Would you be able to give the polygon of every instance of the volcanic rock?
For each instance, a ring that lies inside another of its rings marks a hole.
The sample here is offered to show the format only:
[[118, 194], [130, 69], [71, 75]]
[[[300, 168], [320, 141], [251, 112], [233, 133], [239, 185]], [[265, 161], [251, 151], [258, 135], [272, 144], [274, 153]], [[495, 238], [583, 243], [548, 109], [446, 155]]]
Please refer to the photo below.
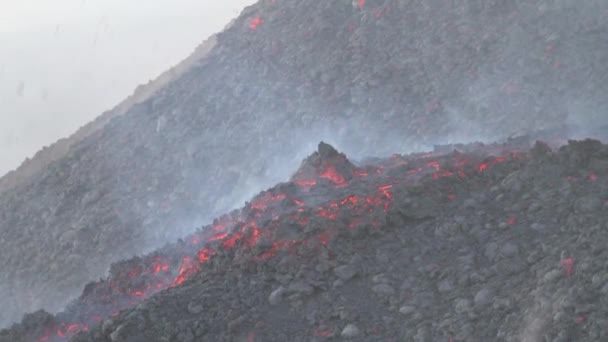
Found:
[[383, 296], [391, 296], [395, 294], [396, 292], [394, 288], [387, 284], [380, 284], [373, 286], [372, 291], [377, 294]]
[[483, 288], [476, 293], [474, 297], [474, 303], [476, 307], [483, 307], [492, 303], [492, 298], [494, 295], [492, 290], [488, 288]]
[[339, 278], [343, 281], [346, 281], [352, 278], [357, 274], [357, 270], [355, 266], [353, 265], [341, 265], [343, 266], [339, 266], [334, 269], [334, 272], [338, 278]]
[[341, 335], [343, 337], [350, 338], [354, 338], [359, 336], [360, 335], [360, 331], [358, 327], [356, 325], [352, 324], [349, 324], [342, 330]]
[[[0, 333], [0, 341], [63, 341], [67, 337], [76, 342], [102, 342], [115, 338], [132, 341], [237, 341], [250, 339], [266, 341], [321, 341], [340, 335], [347, 325], [355, 325], [360, 334], [347, 338], [354, 341], [412, 340], [417, 341], [481, 340], [518, 341], [524, 336], [592, 342], [605, 339], [606, 304], [602, 301], [605, 279], [606, 211], [593, 206], [584, 212], [570, 210], [579, 199], [591, 195], [608, 202], [608, 169], [590, 179], [589, 169], [581, 168], [572, 177], [569, 156], [581, 144], [571, 142], [576, 148], [567, 146], [534, 160], [527, 145], [462, 145], [459, 152], [442, 152], [431, 157], [415, 154], [376, 160], [365, 166], [352, 163], [356, 171], [348, 183], [320, 182], [313, 187], [293, 181], [282, 183], [257, 195], [240, 210], [229, 213], [203, 229], [153, 253], [112, 265], [109, 277], [86, 286], [82, 295], [58, 315], [37, 314]], [[487, 200], [513, 172], [519, 172], [523, 194], [506, 194], [500, 202]], [[414, 215], [413, 203], [424, 203], [426, 215]], [[477, 198], [476, 210], [465, 208], [466, 198]], [[382, 172], [357, 176], [358, 171], [382, 168]], [[562, 194], [557, 188], [568, 182], [573, 192]], [[543, 205], [531, 212], [525, 205], [539, 200]], [[257, 250], [261, 240], [266, 239], [264, 251]], [[402, 220], [387, 220], [392, 215], [402, 216]], [[530, 229], [536, 222], [546, 228]], [[319, 181], [323, 176], [317, 173], [311, 180]]]
[[[100, 118], [102, 124], [65, 148], [61, 155], [28, 176], [26, 181], [0, 194], [0, 246], [4, 268], [0, 275], [1, 325], [14, 321], [23, 313], [43, 307], [56, 312], [88, 282], [105, 274], [110, 263], [138, 254], [144, 254], [194, 230], [215, 217], [237, 207], [260, 190], [284, 180], [309, 150], [309, 144], [323, 139], [348, 148], [354, 159], [410, 152], [457, 139], [495, 139], [547, 128], [547, 138], [564, 142], [572, 134], [605, 134], [607, 52], [606, 0], [590, 0], [573, 4], [547, 0], [430, 2], [425, 0], [349, 1], [292, 0], [262, 1], [244, 10], [228, 29], [217, 35], [213, 48], [165, 85], [129, 103], [126, 111]], [[562, 171], [575, 178], [582, 167], [592, 179], [603, 172], [605, 147], [584, 141], [561, 152]], [[319, 164], [317, 184], [346, 186], [355, 177], [382, 171], [377, 167], [352, 171], [352, 166], [338, 162], [333, 167]], [[417, 201], [403, 204], [402, 211], [391, 212], [391, 218], [405, 220], [437, 216], [437, 203], [409, 193]], [[589, 129], [577, 132], [557, 126], [569, 121]], [[340, 159], [323, 146], [318, 160]], [[512, 138], [510, 143], [525, 144], [539, 138]], [[462, 149], [462, 145], [439, 146], [438, 152]], [[553, 162], [546, 152], [537, 167]], [[300, 185], [313, 186], [311, 179], [298, 178]], [[366, 229], [352, 232], [367, 237]]]
[[412, 306], [402, 306], [399, 310], [400, 313], [407, 316], [415, 312], [416, 310], [416, 308]]

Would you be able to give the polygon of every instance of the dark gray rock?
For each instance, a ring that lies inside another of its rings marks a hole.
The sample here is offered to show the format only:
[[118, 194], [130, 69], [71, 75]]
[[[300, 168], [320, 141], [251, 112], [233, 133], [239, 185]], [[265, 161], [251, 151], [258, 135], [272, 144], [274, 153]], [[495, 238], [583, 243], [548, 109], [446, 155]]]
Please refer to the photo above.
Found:
[[269, 297], [268, 300], [271, 305], [277, 305], [281, 303], [283, 299], [283, 297], [286, 291], [284, 287], [280, 286], [280, 287], [273, 291], [272, 292]]
[[416, 311], [416, 308], [414, 306], [410, 306], [406, 305], [407, 306], [402, 306], [399, 310], [400, 313], [406, 316], [408, 316], [412, 314]]
[[387, 284], [381, 283], [383, 284], [379, 284], [372, 287], [372, 291], [377, 294], [381, 296], [391, 296], [395, 295], [396, 292], [394, 288]]
[[359, 329], [356, 325], [352, 324], [349, 324], [342, 330], [341, 335], [342, 337], [349, 338], [353, 338], [357, 337], [361, 334]]
[[357, 274], [357, 270], [356, 266], [352, 265], [343, 265], [336, 267], [334, 270], [335, 275], [343, 281], [346, 281], [352, 278]]
[[188, 312], [194, 315], [197, 315], [203, 312], [204, 308], [203, 306], [195, 302], [192, 302], [188, 304], [187, 308]]
[[474, 297], [474, 303], [476, 307], [481, 308], [479, 307], [484, 307], [492, 303], [494, 295], [494, 291], [488, 288], [483, 288], [476, 293]]

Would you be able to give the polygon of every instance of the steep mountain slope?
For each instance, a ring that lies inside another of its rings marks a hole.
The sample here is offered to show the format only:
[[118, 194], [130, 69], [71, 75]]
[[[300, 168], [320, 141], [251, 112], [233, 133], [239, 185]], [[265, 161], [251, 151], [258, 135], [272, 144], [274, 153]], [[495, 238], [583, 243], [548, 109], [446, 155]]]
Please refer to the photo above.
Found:
[[318, 151], [305, 160], [292, 179], [258, 195], [241, 210], [230, 213], [187, 238], [144, 257], [114, 264], [109, 278], [87, 285], [81, 297], [56, 317], [41, 311], [26, 317], [22, 323], [0, 333], [0, 341], [248, 341], [322, 341], [343, 340], [366, 341], [604, 341], [607, 337], [608, 306], [604, 295], [608, 292], [605, 245], [608, 240], [608, 146], [594, 140], [572, 141], [555, 151], [539, 141], [530, 149], [531, 139], [519, 138], [500, 144], [443, 145], [428, 153], [372, 159], [357, 167], [327, 144], [320, 143]]
[[91, 122], [85, 125], [69, 137], [61, 139], [37, 152], [35, 156], [26, 160], [16, 169], [9, 172], [0, 178], [0, 193], [7, 190], [14, 188], [36, 176], [46, 168], [50, 163], [63, 157], [68, 153], [69, 148], [87, 137], [94, 132], [101, 129], [113, 118], [124, 114], [129, 108], [135, 104], [146, 100], [154, 95], [156, 91], [173, 80], [186, 71], [195, 63], [206, 56], [209, 51], [215, 46], [216, 40], [215, 35], [210, 37], [198, 46], [193, 53], [177, 65], [164, 72], [156, 78], [143, 85], [139, 85], [132, 94], [112, 109], [102, 114]]
[[103, 274], [111, 261], [146, 251], [235, 206], [264, 186], [269, 186], [286, 177], [288, 171], [301, 157], [313, 137], [335, 142], [356, 158], [369, 154], [379, 155], [415, 149], [452, 137], [478, 138], [502, 136], [561, 124], [568, 120], [598, 123], [606, 121], [608, 37], [606, 1], [561, 1], [469, 0], [457, 2], [410, 0], [324, 1], [302, 0], [267, 0], [246, 9], [230, 28], [218, 35], [217, 45], [201, 63], [195, 66], [147, 99], [72, 146], [66, 156], [50, 163], [44, 171], [0, 197], [0, 248], [5, 267], [0, 275], [2, 321], [11, 321], [24, 311], [39, 307], [58, 310], [84, 283]]

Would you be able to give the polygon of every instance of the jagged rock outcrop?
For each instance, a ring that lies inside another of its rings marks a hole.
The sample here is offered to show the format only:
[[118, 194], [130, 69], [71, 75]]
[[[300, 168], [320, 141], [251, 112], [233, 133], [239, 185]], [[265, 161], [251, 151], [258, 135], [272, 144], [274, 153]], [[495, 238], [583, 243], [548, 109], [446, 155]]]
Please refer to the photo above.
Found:
[[215, 45], [217, 36], [213, 35], [199, 45], [191, 55], [177, 65], [164, 72], [155, 79], [150, 81], [146, 84], [139, 85], [135, 90], [133, 94], [129, 96], [111, 110], [104, 113], [91, 122], [85, 125], [69, 137], [61, 139], [37, 152], [32, 158], [28, 158], [16, 169], [10, 171], [0, 178], [0, 193], [15, 188], [41, 173], [50, 164], [54, 161], [63, 158], [68, 152], [71, 146], [76, 144], [87, 137], [94, 132], [103, 128], [112, 118], [122, 115], [135, 104], [144, 101], [152, 96], [161, 88], [185, 72], [193, 65], [206, 56]]

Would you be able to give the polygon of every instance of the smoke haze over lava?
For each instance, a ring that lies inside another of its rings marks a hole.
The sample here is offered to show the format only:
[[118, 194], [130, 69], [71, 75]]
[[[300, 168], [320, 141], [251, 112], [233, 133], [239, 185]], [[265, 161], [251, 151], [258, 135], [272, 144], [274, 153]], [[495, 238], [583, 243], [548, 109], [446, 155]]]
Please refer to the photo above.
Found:
[[[361, 167], [362, 161], [402, 154], [434, 150], [434, 145], [480, 141], [491, 142], [526, 134], [553, 143], [566, 144], [568, 138], [604, 137], [608, 119], [607, 111], [608, 3], [604, 1], [478, 1], [446, 2], [389, 0], [375, 1], [264, 0], [244, 10], [231, 26], [218, 35], [217, 45], [181, 76], [71, 148], [67, 154], [18, 187], [0, 196], [1, 250], [6, 251], [8, 267], [0, 279], [0, 298], [7, 301], [1, 322], [15, 322], [23, 312], [43, 308], [56, 313], [90, 281], [105, 275], [110, 263], [143, 254], [181, 238], [250, 200], [259, 192], [286, 181], [321, 140], [330, 143]], [[177, 278], [198, 268], [191, 250], [178, 253], [167, 270], [164, 263], [152, 265], [153, 275], [167, 271], [161, 285], [145, 283], [155, 290], [182, 283]], [[312, 187], [322, 180], [326, 186], [347, 184], [335, 169], [327, 169], [314, 179], [300, 179], [301, 186]], [[150, 288], [108, 288], [119, 292], [125, 308], [148, 296]], [[459, 168], [446, 170], [438, 163], [421, 165], [430, 178], [457, 177]], [[503, 162], [493, 159], [471, 166], [476, 175]], [[380, 184], [372, 190], [385, 201], [389, 189]], [[255, 240], [254, 227], [245, 220], [242, 227]], [[336, 215], [337, 206], [329, 206], [322, 215]], [[61, 328], [62, 335], [69, 331], [72, 321], [66, 320]], [[224, 230], [214, 240], [228, 244]], [[383, 207], [385, 203], [371, 197], [371, 203]], [[149, 277], [149, 268], [137, 274]], [[579, 176], [590, 181], [592, 175]]]

